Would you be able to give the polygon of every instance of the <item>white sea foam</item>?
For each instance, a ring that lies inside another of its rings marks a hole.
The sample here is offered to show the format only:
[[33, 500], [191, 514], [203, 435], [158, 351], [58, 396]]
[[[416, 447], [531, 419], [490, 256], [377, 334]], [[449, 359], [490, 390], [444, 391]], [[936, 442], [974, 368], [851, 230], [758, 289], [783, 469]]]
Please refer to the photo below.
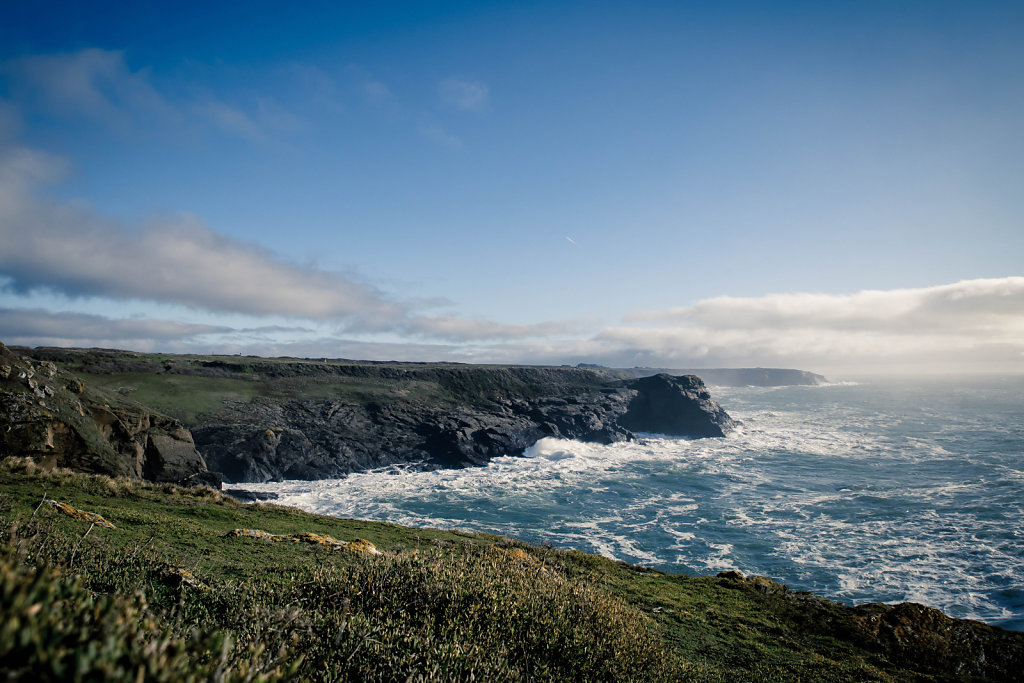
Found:
[[607, 446], [552, 439], [541, 440], [520, 457], [495, 458], [487, 467], [434, 471], [395, 467], [355, 474], [339, 480], [245, 486], [279, 493], [282, 503], [337, 516], [384, 520], [404, 524], [485, 531], [548, 542], [673, 571], [704, 573], [730, 569], [771, 576], [792, 586], [852, 602], [913, 600], [938, 607], [956, 616], [977, 618], [1024, 630], [1024, 547], [1020, 521], [1024, 516], [1023, 431], [990, 416], [1015, 414], [1024, 392], [1008, 394], [1006, 403], [966, 410], [961, 402], [929, 404], [928, 395], [869, 394], [871, 386], [835, 388], [730, 389], [721, 400], [745, 428], [725, 439], [686, 440], [658, 437]]

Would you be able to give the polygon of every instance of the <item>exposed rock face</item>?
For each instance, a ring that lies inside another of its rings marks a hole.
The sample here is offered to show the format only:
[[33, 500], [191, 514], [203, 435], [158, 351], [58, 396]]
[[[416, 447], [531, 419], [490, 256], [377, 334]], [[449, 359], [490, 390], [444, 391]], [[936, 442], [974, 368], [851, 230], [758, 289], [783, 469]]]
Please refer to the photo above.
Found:
[[664, 373], [632, 381], [629, 385], [637, 390], [637, 394], [631, 401], [627, 411], [619, 420], [619, 424], [631, 430], [697, 437], [722, 437], [733, 427], [733, 421], [711, 397], [700, 378], [690, 375], [674, 377]]
[[283, 478], [311, 479], [333, 477], [371, 467], [415, 462], [434, 467], [459, 467], [483, 464], [495, 456], [520, 454], [542, 438], [552, 437], [604, 443], [636, 439], [636, 430], [688, 437], [724, 436], [735, 424], [710, 397], [699, 378], [661, 376], [624, 382], [600, 380], [591, 388], [556, 383], [558, 370], [543, 370], [556, 378], [538, 374], [532, 387], [543, 394], [527, 398], [500, 393], [452, 407], [410, 402], [357, 404], [328, 401], [296, 401], [247, 405], [243, 418], [193, 427], [194, 440], [211, 468], [222, 473], [231, 482], [259, 482]]
[[[734, 425], [696, 377], [659, 376], [630, 381], [606, 370], [565, 367], [477, 366], [454, 364], [206, 357], [169, 357], [100, 349], [41, 349], [18, 349], [38, 362], [60, 363], [77, 368], [89, 382], [116, 375], [117, 392], [143, 386], [149, 395], [182, 396], [182, 381], [199, 393], [210, 379], [205, 404], [219, 407], [200, 415], [190, 414], [192, 435], [208, 466], [233, 482], [262, 482], [281, 478], [312, 479], [333, 477], [364, 469], [402, 463], [438, 468], [480, 465], [497, 456], [520, 454], [544, 436], [607, 443], [637, 438], [636, 431], [691, 437], [721, 436]], [[145, 463], [146, 476], [180, 477], [189, 466], [168, 466], [168, 458], [194, 462], [160, 440], [142, 440], [132, 458]], [[107, 440], [126, 441], [115, 429], [112, 417], [97, 414], [97, 424], [108, 431]]]
[[118, 397], [108, 396], [88, 389], [83, 381], [47, 362], [20, 357], [0, 343], [0, 457], [20, 456], [29, 457], [44, 465], [63, 467], [85, 472], [144, 478], [159, 482], [198, 483], [219, 487], [219, 478], [209, 472], [188, 431], [181, 423]]

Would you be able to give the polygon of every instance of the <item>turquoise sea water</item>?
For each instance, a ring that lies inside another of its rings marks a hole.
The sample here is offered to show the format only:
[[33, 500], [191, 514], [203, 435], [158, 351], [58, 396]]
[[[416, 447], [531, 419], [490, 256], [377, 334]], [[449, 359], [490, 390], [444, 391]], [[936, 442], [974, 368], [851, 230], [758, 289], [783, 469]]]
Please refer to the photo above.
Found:
[[485, 467], [442, 471], [388, 468], [323, 482], [291, 481], [245, 487], [278, 492], [282, 502], [320, 513], [413, 525], [485, 531], [592, 552], [669, 571], [706, 575], [728, 568], [772, 577], [794, 587], [850, 603], [916, 601], [952, 614], [1024, 631], [1024, 377], [901, 382], [882, 380], [814, 387], [711, 388], [722, 406], [745, 424], [740, 432], [724, 439], [686, 440], [651, 436], [641, 442], [605, 446], [546, 438], [521, 457], [500, 457]]

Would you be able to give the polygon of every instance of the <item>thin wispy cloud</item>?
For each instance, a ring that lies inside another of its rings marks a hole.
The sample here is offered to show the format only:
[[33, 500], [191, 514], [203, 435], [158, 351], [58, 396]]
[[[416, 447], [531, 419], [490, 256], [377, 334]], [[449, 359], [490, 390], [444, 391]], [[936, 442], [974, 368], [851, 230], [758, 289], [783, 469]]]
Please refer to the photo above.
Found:
[[135, 118], [140, 115], [175, 118], [174, 110], [167, 101], [151, 84], [146, 70], [131, 70], [126, 63], [124, 51], [91, 48], [72, 53], [27, 56], [0, 63], [0, 75], [8, 82], [10, 90], [21, 103], [48, 114], [80, 118], [90, 118], [115, 128], [130, 126]]
[[40, 309], [22, 309], [0, 308], [0, 338], [9, 344], [19, 343], [23, 340], [32, 340], [33, 344], [57, 345], [61, 342], [71, 342], [76, 346], [91, 346], [139, 341], [158, 342], [190, 340], [198, 336], [232, 331], [230, 327], [154, 319], [111, 319], [103, 316], [73, 312], [57, 312]]
[[211, 101], [197, 106], [196, 110], [199, 115], [205, 118], [223, 132], [254, 142], [262, 142], [266, 140], [266, 135], [262, 128], [245, 112], [222, 102]]
[[362, 87], [364, 95], [369, 102], [376, 105], [380, 105], [390, 100], [392, 96], [391, 90], [383, 83], [371, 80], [364, 83]]
[[483, 83], [479, 81], [466, 80], [454, 77], [448, 77], [438, 83], [438, 94], [443, 104], [459, 110], [477, 112], [484, 110], [487, 106], [489, 101], [489, 88]]
[[533, 324], [507, 324], [481, 319], [469, 319], [452, 316], [415, 316], [402, 326], [405, 331], [414, 335], [461, 342], [475, 342], [483, 340], [503, 340], [522, 339], [563, 335], [575, 327], [571, 322], [551, 321]]
[[[306, 120], [272, 98], [264, 96], [242, 105], [229, 103], [211, 94], [174, 99], [167, 96], [153, 83], [148, 69], [133, 69], [127, 64], [125, 51], [91, 48], [72, 53], [33, 55], [0, 63], [0, 76], [22, 110], [64, 120], [86, 119], [98, 122], [119, 133], [158, 129], [161, 135], [182, 133], [197, 125], [252, 142], [265, 142], [275, 134], [289, 134], [306, 130], [310, 127]], [[316, 69], [292, 65], [278, 74], [287, 73], [305, 99], [313, 100], [324, 107], [336, 90], [326, 75]]]
[[436, 123], [425, 121], [418, 124], [417, 129], [418, 133], [425, 139], [436, 144], [454, 149], [458, 149], [463, 147], [463, 143], [461, 139], [456, 136], [449, 133]]

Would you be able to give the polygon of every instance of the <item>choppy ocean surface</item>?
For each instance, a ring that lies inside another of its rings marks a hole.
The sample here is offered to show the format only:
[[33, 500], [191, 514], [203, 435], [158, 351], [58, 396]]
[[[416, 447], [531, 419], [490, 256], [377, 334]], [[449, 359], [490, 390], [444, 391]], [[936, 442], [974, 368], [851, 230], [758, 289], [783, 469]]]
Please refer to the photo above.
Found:
[[849, 603], [915, 601], [954, 615], [1024, 631], [1024, 377], [904, 382], [882, 380], [818, 387], [712, 388], [712, 394], [744, 427], [726, 439], [686, 440], [653, 436], [642, 442], [606, 446], [545, 438], [521, 457], [500, 457], [485, 467], [444, 471], [387, 468], [322, 482], [290, 481], [244, 487], [279, 493], [282, 503], [319, 513], [424, 526], [484, 531], [596, 553], [673, 572], [707, 574], [730, 568], [771, 577], [793, 587]]

